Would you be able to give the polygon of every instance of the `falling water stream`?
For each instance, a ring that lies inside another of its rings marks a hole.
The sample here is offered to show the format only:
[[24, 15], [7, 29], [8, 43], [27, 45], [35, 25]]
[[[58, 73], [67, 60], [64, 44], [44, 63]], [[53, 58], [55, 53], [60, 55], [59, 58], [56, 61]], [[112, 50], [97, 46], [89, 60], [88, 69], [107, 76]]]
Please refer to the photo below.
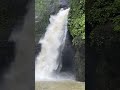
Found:
[[65, 44], [65, 41], [67, 33], [67, 22], [69, 21], [67, 21], [70, 8], [66, 9], [60, 9], [58, 13], [55, 15], [51, 15], [49, 20], [50, 22], [50, 23], [46, 29], [47, 29], [45, 34], [43, 38], [40, 39], [39, 43], [41, 43], [41, 51], [36, 58], [35, 67], [35, 79], [36, 81], [43, 80], [60, 80], [69, 79], [73, 79], [72, 75], [71, 75], [68, 73], [67, 73], [63, 75], [59, 74], [60, 69], [62, 68], [62, 64], [59, 58], [60, 57], [60, 53], [63, 49]]

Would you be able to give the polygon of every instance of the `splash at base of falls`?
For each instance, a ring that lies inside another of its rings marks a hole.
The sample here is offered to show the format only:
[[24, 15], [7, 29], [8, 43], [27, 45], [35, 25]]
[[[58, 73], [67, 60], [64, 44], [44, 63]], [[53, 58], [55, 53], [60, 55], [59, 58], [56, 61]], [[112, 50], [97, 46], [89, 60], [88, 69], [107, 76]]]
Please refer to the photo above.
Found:
[[57, 74], [53, 74], [50, 76], [46, 76], [46, 75], [42, 77], [41, 75], [40, 77], [40, 74], [35, 75], [35, 81], [75, 81], [74, 75], [71, 73], [64, 72]]
[[67, 33], [67, 23], [68, 15], [70, 8], [66, 9], [61, 9], [56, 15], [52, 15], [50, 18], [50, 23], [47, 28], [45, 35], [42, 39], [40, 39], [39, 43], [41, 43], [41, 51], [37, 57], [36, 56], [35, 69], [35, 81], [40, 81], [44, 80], [42, 81], [49, 80], [74, 80], [74, 76], [72, 74], [65, 72], [61, 73], [59, 72], [62, 67], [61, 60], [59, 60], [60, 54], [64, 47], [65, 43], [65, 41]]

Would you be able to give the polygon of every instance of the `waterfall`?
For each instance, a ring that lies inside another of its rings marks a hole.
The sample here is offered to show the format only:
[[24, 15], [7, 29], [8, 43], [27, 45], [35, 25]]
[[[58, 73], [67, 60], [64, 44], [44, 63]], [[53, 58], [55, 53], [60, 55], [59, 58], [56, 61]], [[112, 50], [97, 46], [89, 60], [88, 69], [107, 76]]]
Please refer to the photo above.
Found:
[[55, 72], [62, 67], [62, 66], [59, 60], [60, 52], [63, 50], [64, 46], [67, 33], [67, 21], [70, 8], [66, 9], [60, 9], [58, 13], [55, 15], [51, 15], [49, 20], [50, 22], [50, 23], [46, 29], [46, 32], [43, 38], [41, 39], [40, 39], [39, 43], [41, 43], [41, 51], [36, 58], [35, 67], [35, 81], [44, 80], [56, 80], [59, 76], [60, 78], [59, 74], [58, 77]]

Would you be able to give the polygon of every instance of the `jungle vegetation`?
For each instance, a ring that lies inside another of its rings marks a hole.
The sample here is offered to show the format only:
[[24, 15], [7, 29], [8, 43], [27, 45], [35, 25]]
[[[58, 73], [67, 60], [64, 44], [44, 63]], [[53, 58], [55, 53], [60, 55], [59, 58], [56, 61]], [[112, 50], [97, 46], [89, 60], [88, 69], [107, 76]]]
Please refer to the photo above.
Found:
[[[97, 90], [115, 90], [119, 89], [119, 87], [117, 83], [117, 78], [119, 78], [118, 74], [119, 76], [120, 74], [118, 68], [120, 68], [120, 67], [118, 64], [120, 56], [119, 54], [120, 52], [120, 0], [86, 0], [86, 25], [87, 29], [86, 34], [87, 40], [88, 42], [86, 43], [87, 49], [89, 51], [88, 55], [92, 55], [87, 57], [89, 57], [87, 61], [89, 65], [89, 68], [94, 68], [95, 70], [92, 69], [89, 71], [88, 77], [92, 79], [91, 80], [95, 80], [93, 85], [96, 84], [96, 87], [94, 86], [96, 89]], [[91, 56], [96, 58], [90, 58]], [[93, 62], [93, 64], [90, 65], [91, 62]], [[87, 70], [89, 70], [88, 67]], [[91, 81], [89, 82], [92, 83]]]
[[80, 81], [85, 81], [85, 0], [70, 0], [70, 5], [71, 9], [69, 17], [69, 22], [68, 26], [70, 33], [72, 36], [73, 40], [72, 40], [74, 48], [75, 48], [75, 53], [74, 62], [75, 66], [74, 64], [75, 68], [74, 68], [76, 75], [76, 79]]

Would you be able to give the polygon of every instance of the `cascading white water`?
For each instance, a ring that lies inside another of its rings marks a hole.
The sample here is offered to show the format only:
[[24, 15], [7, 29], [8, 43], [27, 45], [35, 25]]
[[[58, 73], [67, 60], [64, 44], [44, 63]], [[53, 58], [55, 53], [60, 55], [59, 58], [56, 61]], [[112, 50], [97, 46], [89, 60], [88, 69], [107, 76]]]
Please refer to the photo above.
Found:
[[50, 23], [47, 28], [45, 35], [42, 39], [40, 39], [39, 43], [41, 43], [41, 51], [37, 57], [36, 56], [35, 69], [35, 79], [36, 81], [43, 80], [51, 80], [56, 79], [55, 73], [54, 73], [58, 68], [60, 63], [58, 62], [58, 58], [61, 50], [62, 50], [64, 46], [67, 33], [67, 23], [68, 15], [70, 8], [69, 8], [65, 10], [63, 9], [61, 9], [56, 15], [52, 15], [50, 18]]

